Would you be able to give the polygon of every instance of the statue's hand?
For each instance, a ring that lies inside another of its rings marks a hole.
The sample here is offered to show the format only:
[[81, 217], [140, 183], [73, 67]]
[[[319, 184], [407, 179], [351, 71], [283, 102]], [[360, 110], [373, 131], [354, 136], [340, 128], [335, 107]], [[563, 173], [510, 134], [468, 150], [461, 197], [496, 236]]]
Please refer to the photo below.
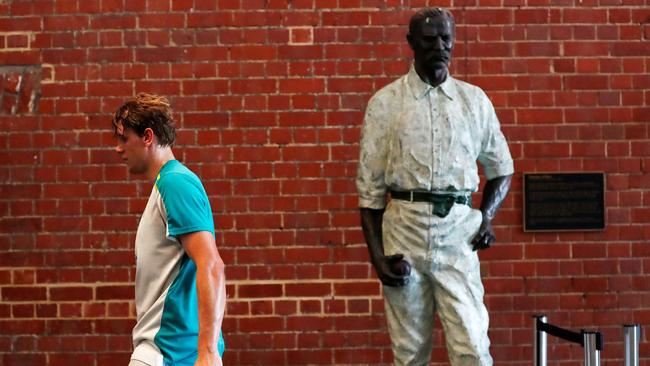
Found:
[[492, 226], [491, 221], [484, 218], [479, 229], [477, 234], [473, 238], [471, 243], [474, 251], [479, 250], [485, 249], [489, 248], [491, 244], [495, 241], [495, 237]]
[[405, 285], [408, 281], [411, 270], [410, 264], [404, 259], [402, 254], [396, 254], [394, 255], [381, 257], [373, 262], [373, 265], [378, 276], [383, 285], [393, 287], [400, 287]]

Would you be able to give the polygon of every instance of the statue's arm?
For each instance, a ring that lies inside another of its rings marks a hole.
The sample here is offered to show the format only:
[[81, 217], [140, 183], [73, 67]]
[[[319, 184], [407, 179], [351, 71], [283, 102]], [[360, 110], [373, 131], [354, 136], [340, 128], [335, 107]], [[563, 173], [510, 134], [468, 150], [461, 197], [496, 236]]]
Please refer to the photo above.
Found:
[[492, 226], [492, 222], [498, 210], [508, 193], [511, 185], [512, 175], [507, 175], [494, 178], [487, 181], [484, 189], [480, 208], [483, 217], [481, 225], [478, 232], [472, 240], [473, 250], [489, 248], [491, 244], [496, 240]]

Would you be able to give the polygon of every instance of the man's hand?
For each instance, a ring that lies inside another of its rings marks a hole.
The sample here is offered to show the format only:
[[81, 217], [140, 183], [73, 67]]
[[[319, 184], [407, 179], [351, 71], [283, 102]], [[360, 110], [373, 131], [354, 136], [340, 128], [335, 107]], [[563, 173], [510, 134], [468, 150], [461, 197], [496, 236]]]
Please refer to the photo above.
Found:
[[199, 354], [195, 363], [194, 366], [221, 366], [223, 365], [221, 357], [219, 357], [218, 353], [199, 353]]
[[383, 285], [393, 287], [397, 287], [404, 286], [408, 281], [411, 270], [410, 264], [404, 259], [402, 254], [397, 254], [389, 256], [384, 255], [382, 236], [382, 221], [384, 209], [376, 209], [360, 208], [362, 228], [369, 252], [372, 264], [379, 278]]
[[411, 271], [411, 265], [404, 259], [402, 254], [395, 254], [395, 255], [379, 257], [377, 260], [373, 260], [373, 265], [378, 276], [383, 285], [394, 287], [401, 287], [408, 283], [409, 276]]
[[473, 251], [485, 249], [489, 248], [490, 246], [496, 239], [493, 230], [492, 225], [490, 220], [486, 220], [485, 216], [477, 233], [473, 238], [471, 243], [473, 248]]
[[487, 181], [483, 191], [483, 195], [480, 210], [482, 214], [482, 222], [477, 234], [476, 234], [471, 243], [474, 251], [481, 249], [487, 249], [496, 240], [492, 226], [492, 222], [498, 209], [509, 191], [512, 178], [512, 175], [497, 177]]

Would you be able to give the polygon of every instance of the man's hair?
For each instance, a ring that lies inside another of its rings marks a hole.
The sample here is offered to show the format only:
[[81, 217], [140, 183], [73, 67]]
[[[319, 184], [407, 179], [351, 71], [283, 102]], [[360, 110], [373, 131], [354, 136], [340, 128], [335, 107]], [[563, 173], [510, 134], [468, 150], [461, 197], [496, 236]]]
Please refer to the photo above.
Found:
[[420, 24], [424, 22], [428, 22], [428, 18], [440, 17], [448, 19], [451, 22], [452, 30], [455, 34], [455, 23], [454, 18], [450, 11], [446, 9], [437, 7], [428, 7], [420, 10], [413, 15], [410, 20], [409, 25], [409, 35], [414, 36], [420, 33]]
[[143, 136], [146, 129], [151, 128], [156, 137], [160, 146], [173, 146], [175, 139], [175, 127], [170, 104], [167, 98], [152, 94], [140, 93], [134, 98], [129, 100], [117, 109], [113, 117], [112, 122], [114, 133], [117, 134], [118, 125], [122, 125], [124, 129], [130, 129], [140, 136]]

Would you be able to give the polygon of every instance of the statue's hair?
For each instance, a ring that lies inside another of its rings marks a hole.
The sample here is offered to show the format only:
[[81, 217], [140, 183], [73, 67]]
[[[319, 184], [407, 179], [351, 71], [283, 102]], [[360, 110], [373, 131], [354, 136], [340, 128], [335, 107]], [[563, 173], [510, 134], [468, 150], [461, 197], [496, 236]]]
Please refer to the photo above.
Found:
[[409, 25], [409, 35], [413, 36], [420, 31], [419, 25], [423, 22], [429, 23], [429, 18], [440, 17], [450, 20], [452, 27], [452, 32], [455, 27], [455, 23], [454, 18], [450, 11], [446, 9], [437, 7], [428, 7], [420, 10], [413, 15], [410, 20]]
[[114, 133], [117, 134], [118, 126], [122, 125], [124, 129], [130, 129], [140, 136], [143, 136], [146, 129], [151, 128], [157, 138], [159, 146], [173, 146], [175, 139], [175, 127], [170, 104], [167, 98], [153, 94], [139, 93], [136, 97], [126, 101], [123, 105], [118, 108], [113, 117], [112, 122]]

